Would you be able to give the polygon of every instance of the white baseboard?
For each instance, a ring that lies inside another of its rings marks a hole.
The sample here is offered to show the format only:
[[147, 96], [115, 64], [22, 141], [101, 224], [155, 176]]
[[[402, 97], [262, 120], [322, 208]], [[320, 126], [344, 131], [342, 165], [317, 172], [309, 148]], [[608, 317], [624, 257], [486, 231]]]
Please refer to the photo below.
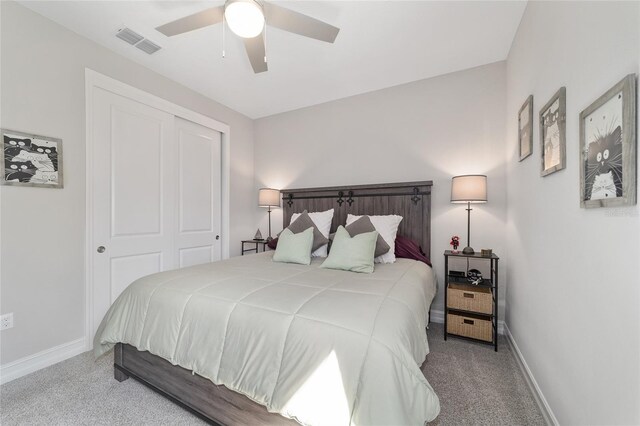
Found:
[[430, 310], [430, 321], [435, 323], [442, 324], [444, 323], [444, 312], [439, 310], [432, 310], [434, 309]]
[[[440, 310], [433, 310], [433, 308], [430, 312], [430, 320], [435, 323], [442, 324], [444, 323], [444, 312]], [[498, 320], [498, 334], [504, 334], [504, 321], [502, 320]]]
[[4, 384], [13, 380], [70, 358], [86, 351], [85, 339], [84, 337], [40, 352], [0, 366], [0, 384]]
[[558, 426], [559, 423], [546, 399], [543, 394], [528, 365], [517, 345], [507, 325], [504, 325], [505, 335], [508, 343], [514, 353], [519, 366], [536, 401], [548, 425]]

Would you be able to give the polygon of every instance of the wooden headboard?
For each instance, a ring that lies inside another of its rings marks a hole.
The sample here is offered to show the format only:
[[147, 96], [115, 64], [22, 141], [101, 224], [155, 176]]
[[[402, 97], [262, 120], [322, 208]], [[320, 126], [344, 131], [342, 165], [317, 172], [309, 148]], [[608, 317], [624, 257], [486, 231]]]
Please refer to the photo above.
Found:
[[431, 258], [430, 248], [431, 226], [431, 193], [432, 181], [346, 186], [296, 189], [282, 189], [283, 221], [283, 227], [288, 226], [293, 213], [299, 213], [305, 210], [310, 212], [323, 211], [334, 208], [334, 215], [330, 231], [334, 233], [339, 225], [345, 225], [348, 214], [359, 215], [388, 215], [395, 214], [404, 217], [399, 227], [398, 234], [412, 239], [420, 243], [427, 256]]

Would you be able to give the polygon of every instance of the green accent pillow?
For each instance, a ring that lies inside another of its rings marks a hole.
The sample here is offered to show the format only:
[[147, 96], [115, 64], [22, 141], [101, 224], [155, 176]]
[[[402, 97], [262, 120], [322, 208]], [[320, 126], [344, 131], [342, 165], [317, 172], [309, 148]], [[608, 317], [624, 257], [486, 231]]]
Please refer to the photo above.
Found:
[[339, 226], [335, 234], [330, 252], [327, 258], [320, 267], [322, 268], [337, 269], [356, 272], [371, 273], [374, 271], [374, 256], [378, 235], [377, 231], [362, 233], [351, 237], [348, 232], [343, 226]]
[[276, 262], [293, 263], [309, 265], [311, 262], [311, 250], [314, 239], [314, 228], [309, 226], [305, 231], [295, 234], [291, 230], [287, 229], [283, 230], [279, 236], [278, 243], [274, 254], [272, 260]]

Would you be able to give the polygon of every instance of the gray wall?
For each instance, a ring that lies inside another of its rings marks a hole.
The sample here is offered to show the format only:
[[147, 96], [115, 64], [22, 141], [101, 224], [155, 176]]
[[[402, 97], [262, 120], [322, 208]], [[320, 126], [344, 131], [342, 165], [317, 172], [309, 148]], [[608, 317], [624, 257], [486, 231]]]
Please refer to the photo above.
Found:
[[[488, 174], [489, 203], [475, 206], [472, 215], [472, 245], [477, 249], [489, 247], [506, 260], [505, 248], [506, 192], [504, 150], [505, 104], [505, 64], [501, 62], [352, 97], [324, 104], [256, 120], [255, 125], [255, 168], [256, 186], [287, 188], [426, 180], [434, 180], [432, 215], [432, 259], [441, 282], [444, 264], [442, 252], [449, 247], [450, 236], [457, 234], [466, 242], [466, 206], [450, 204], [450, 183], [452, 175], [477, 173]], [[274, 231], [282, 229], [282, 215], [280, 209], [273, 214]], [[439, 291], [433, 309], [443, 310], [443, 292]], [[266, 230], [266, 212], [257, 210], [262, 229]]]
[[[507, 67], [508, 243], [509, 258], [507, 304], [507, 324], [560, 424], [640, 424], [640, 334], [638, 260], [640, 256], [640, 211], [638, 207], [584, 210], [579, 207], [579, 113], [628, 73], [639, 73], [640, 3], [529, 2], [508, 58]], [[567, 168], [544, 178], [540, 177], [540, 154], [537, 113], [559, 87], [567, 86]], [[534, 148], [532, 156], [519, 164], [517, 157], [517, 111], [529, 94], [534, 94]]]
[[5, 364], [28, 355], [83, 337], [84, 318], [85, 170], [85, 105], [84, 72], [87, 67], [230, 125], [232, 130], [231, 149], [231, 253], [236, 256], [240, 250], [237, 241], [254, 233], [253, 123], [250, 119], [122, 57], [54, 23], [15, 3], [1, 1], [1, 109], [0, 124], [6, 128], [63, 138], [65, 186], [62, 190], [2, 186], [1, 225], [2, 240], [1, 297], [0, 312], [5, 313], [14, 312], [15, 328], [2, 331], [1, 363]]

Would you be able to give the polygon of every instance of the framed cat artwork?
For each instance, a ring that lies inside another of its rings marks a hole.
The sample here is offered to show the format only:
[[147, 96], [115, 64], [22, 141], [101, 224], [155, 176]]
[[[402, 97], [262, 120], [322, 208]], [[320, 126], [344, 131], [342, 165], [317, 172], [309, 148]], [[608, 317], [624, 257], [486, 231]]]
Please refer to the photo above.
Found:
[[566, 166], [566, 87], [561, 87], [553, 96], [549, 102], [543, 107], [539, 113], [539, 120], [541, 151], [541, 176], [546, 176], [557, 171], [564, 169]]
[[3, 160], [0, 167], [3, 185], [9, 185], [52, 188], [63, 188], [62, 163], [62, 140], [56, 138], [34, 135], [6, 129], [0, 129], [3, 142]]
[[519, 161], [523, 160], [532, 154], [533, 142], [533, 96], [530, 95], [520, 109], [518, 113], [518, 130], [519, 152]]
[[629, 74], [583, 111], [580, 115], [580, 181], [581, 185], [580, 204], [584, 208], [627, 206], [636, 204], [636, 137], [636, 74]]

